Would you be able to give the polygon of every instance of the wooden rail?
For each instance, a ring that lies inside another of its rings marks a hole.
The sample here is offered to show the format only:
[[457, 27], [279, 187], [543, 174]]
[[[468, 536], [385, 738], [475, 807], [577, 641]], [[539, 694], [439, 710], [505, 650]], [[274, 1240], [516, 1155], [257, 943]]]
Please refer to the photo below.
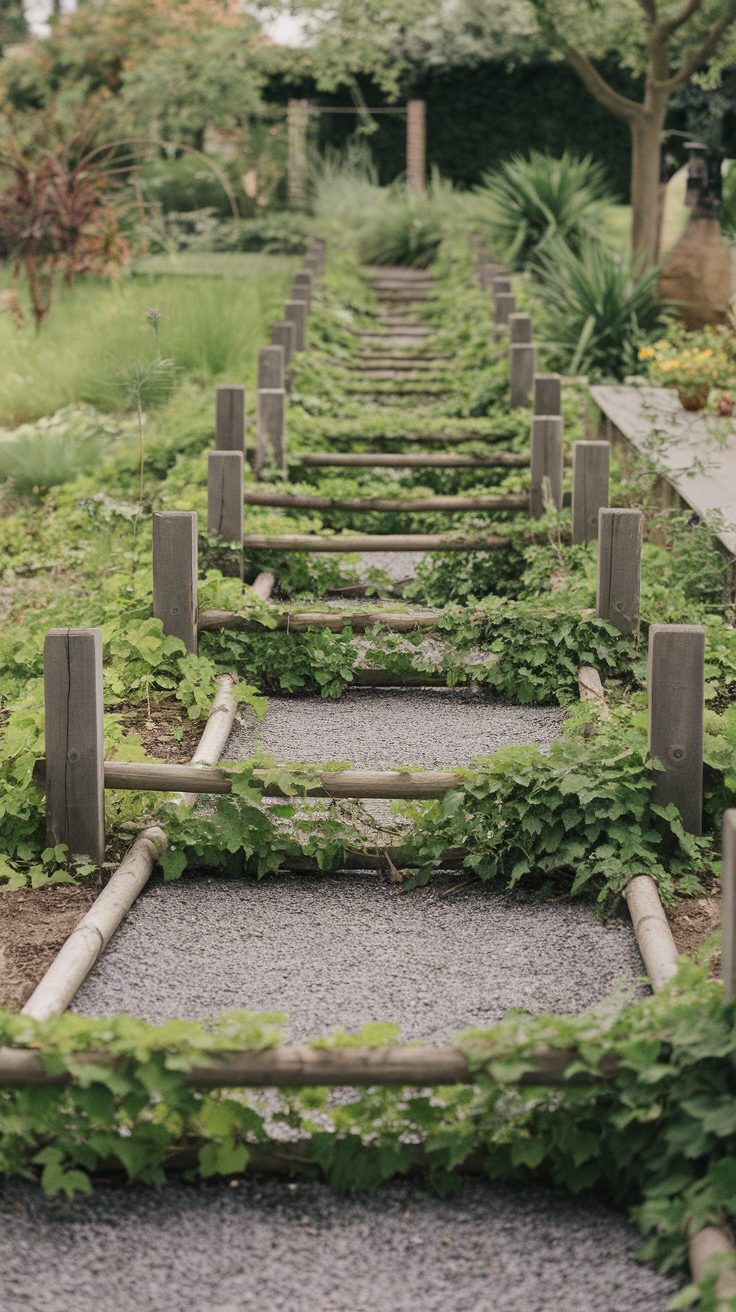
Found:
[[400, 468], [529, 468], [529, 457], [523, 454], [500, 452], [488, 457], [457, 454], [415, 453], [350, 453], [338, 452], [310, 453], [293, 453], [290, 458], [292, 464], [315, 467]]
[[330, 497], [308, 494], [249, 490], [244, 493], [244, 504], [290, 509], [307, 509], [364, 512], [394, 512], [398, 513], [491, 511], [496, 510], [524, 511], [529, 509], [529, 494], [487, 495], [482, 494], [470, 496], [437, 494], [427, 497]]
[[[363, 632], [377, 625], [393, 632], [413, 632], [419, 630], [433, 630], [437, 628], [442, 612], [438, 610], [429, 610], [410, 612], [383, 610], [376, 608], [357, 611], [344, 608], [336, 608], [329, 611], [305, 610], [285, 610], [277, 615], [275, 628], [292, 632], [302, 632], [312, 628], [320, 628], [340, 633], [347, 626], [358, 632]], [[199, 631], [218, 631], [224, 629], [267, 632], [263, 624], [249, 616], [222, 610], [209, 610], [199, 613], [198, 626]]]
[[274, 535], [245, 534], [243, 540], [244, 550], [255, 551], [326, 552], [331, 553], [376, 552], [453, 551], [471, 551], [497, 549], [508, 546], [509, 539], [505, 536], [476, 534], [459, 536], [438, 534], [360, 535], [325, 536], [292, 534]]

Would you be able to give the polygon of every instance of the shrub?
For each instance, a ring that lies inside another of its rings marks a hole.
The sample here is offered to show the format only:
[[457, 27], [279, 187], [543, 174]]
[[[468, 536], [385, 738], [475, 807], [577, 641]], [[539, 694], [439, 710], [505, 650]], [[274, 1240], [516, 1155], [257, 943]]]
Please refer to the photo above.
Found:
[[0, 480], [9, 480], [16, 491], [24, 495], [44, 495], [50, 488], [72, 480], [77, 475], [90, 469], [98, 462], [103, 445], [104, 435], [94, 413], [70, 407], [32, 426], [28, 425], [18, 430], [13, 439], [0, 443]]
[[611, 200], [606, 190], [604, 169], [589, 157], [579, 159], [565, 151], [560, 158], [533, 150], [527, 158], [515, 155], [494, 172], [485, 175], [483, 185], [477, 192], [477, 225], [485, 229], [492, 245], [513, 268], [525, 268], [537, 254], [545, 251], [554, 240], [561, 238], [577, 252], [586, 239], [600, 234], [605, 207]]
[[635, 272], [628, 257], [615, 256], [595, 241], [585, 241], [577, 254], [562, 239], [548, 245], [537, 261], [539, 280], [537, 292], [553, 328], [554, 339], [547, 341], [549, 364], [566, 372], [618, 378], [638, 371], [638, 350], [661, 321], [661, 311], [655, 299], [658, 273], [657, 269], [641, 274]]

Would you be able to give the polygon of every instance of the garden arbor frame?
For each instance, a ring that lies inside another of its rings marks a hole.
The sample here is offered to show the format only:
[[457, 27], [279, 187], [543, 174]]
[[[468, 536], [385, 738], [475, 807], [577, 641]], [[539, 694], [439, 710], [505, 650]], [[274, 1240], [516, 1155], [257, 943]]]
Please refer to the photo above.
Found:
[[406, 106], [363, 107], [349, 106], [320, 106], [306, 99], [291, 98], [288, 103], [287, 117], [288, 129], [288, 195], [290, 203], [299, 204], [305, 199], [307, 180], [307, 133], [310, 114], [375, 114], [402, 115], [406, 116], [406, 169], [407, 189], [414, 193], [423, 193], [426, 183], [426, 104], [424, 100], [414, 99], [407, 102]]

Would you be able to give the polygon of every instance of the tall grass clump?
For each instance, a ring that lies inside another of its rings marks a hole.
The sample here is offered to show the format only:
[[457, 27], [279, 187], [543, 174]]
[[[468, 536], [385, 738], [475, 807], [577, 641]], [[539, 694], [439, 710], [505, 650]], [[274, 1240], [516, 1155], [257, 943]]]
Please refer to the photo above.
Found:
[[0, 441], [0, 483], [9, 482], [15, 491], [26, 496], [42, 496], [50, 490], [93, 468], [99, 461], [110, 439], [108, 433], [102, 431], [94, 413], [71, 407], [33, 425], [24, 425], [5, 440]]
[[561, 238], [576, 252], [584, 241], [600, 236], [604, 228], [604, 217], [611, 198], [607, 191], [603, 167], [588, 157], [578, 158], [566, 151], [559, 158], [533, 150], [527, 157], [517, 155], [505, 162], [495, 171], [484, 175], [483, 185], [476, 191], [476, 224], [487, 236], [492, 247], [515, 269], [526, 268], [535, 256], [544, 253], [551, 243]]
[[658, 271], [636, 272], [628, 256], [615, 255], [593, 240], [584, 241], [577, 253], [559, 239], [549, 244], [539, 256], [535, 266], [537, 277], [535, 292], [543, 307], [550, 326], [546, 354], [551, 366], [572, 374], [580, 372], [596, 377], [621, 378], [628, 373], [638, 372], [638, 350], [661, 321], [662, 313], [656, 299]]
[[253, 257], [254, 271], [250, 277], [225, 279], [179, 275], [134, 277], [115, 283], [85, 280], [60, 293], [40, 333], [36, 333], [28, 321], [18, 328], [9, 315], [0, 315], [0, 424], [12, 426], [81, 402], [112, 410], [127, 403], [120, 381], [140, 359], [150, 355], [150, 328], [145, 317], [152, 306], [160, 310], [161, 349], [181, 373], [206, 381], [222, 378], [245, 381], [255, 373], [258, 346], [266, 339], [268, 323], [280, 315], [281, 304], [288, 287], [289, 273], [280, 259], [272, 272], [267, 256]]

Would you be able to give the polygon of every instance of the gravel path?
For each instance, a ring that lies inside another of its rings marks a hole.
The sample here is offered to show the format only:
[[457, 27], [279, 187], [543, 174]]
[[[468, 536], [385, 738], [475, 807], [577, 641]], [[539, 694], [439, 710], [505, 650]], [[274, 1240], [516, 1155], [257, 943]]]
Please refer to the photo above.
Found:
[[[632, 981], [643, 969], [630, 927], [602, 925], [584, 904], [544, 904], [471, 885], [445, 895], [438, 886], [403, 894], [378, 874], [337, 876], [285, 875], [262, 880], [188, 876], [173, 886], [154, 881], [126, 919], [75, 1002], [75, 1009], [89, 1015], [129, 1011], [157, 1022], [175, 1016], [202, 1017], [224, 1008], [286, 1011], [292, 1038], [312, 1037], [337, 1026], [355, 1030], [370, 1020], [390, 1020], [402, 1026], [402, 1037], [445, 1040], [464, 1027], [493, 1024], [511, 1007], [572, 1013], [602, 999], [620, 981]], [[454, 765], [512, 742], [549, 744], [558, 733], [564, 714], [557, 708], [522, 708], [491, 701], [475, 691], [412, 692], [355, 690], [334, 703], [317, 698], [271, 699], [266, 720], [257, 732], [264, 747], [281, 759], [352, 760], [361, 767], [385, 767], [404, 762], [430, 767]], [[232, 734], [224, 755], [232, 760], [251, 754], [255, 738], [252, 721], [246, 720]]]
[[31, 1185], [13, 1184], [0, 1195], [0, 1302], [5, 1312], [665, 1312], [678, 1286], [635, 1262], [638, 1237], [621, 1216], [594, 1199], [573, 1200], [552, 1190], [512, 1192], [469, 1180], [454, 1197], [441, 1201], [410, 1185], [395, 1182], [368, 1198], [336, 1195], [322, 1185], [245, 1180], [235, 1190], [223, 1184], [192, 1186], [172, 1182], [162, 1194], [137, 1188], [99, 1189], [91, 1199], [45, 1202]]

